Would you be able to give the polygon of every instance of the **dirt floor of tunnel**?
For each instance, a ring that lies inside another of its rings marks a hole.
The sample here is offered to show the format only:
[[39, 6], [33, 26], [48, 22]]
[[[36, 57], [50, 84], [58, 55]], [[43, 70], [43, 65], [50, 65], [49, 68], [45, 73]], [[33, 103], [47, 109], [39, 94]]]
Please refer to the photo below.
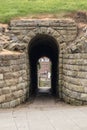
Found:
[[41, 89], [39, 88], [37, 95], [28, 99], [24, 104], [22, 104], [16, 108], [26, 107], [34, 109], [40, 109], [53, 108], [57, 108], [57, 107], [65, 104], [63, 101], [52, 95], [52, 93], [50, 91], [50, 87], [49, 87], [45, 89], [44, 90], [44, 86], [43, 89]]

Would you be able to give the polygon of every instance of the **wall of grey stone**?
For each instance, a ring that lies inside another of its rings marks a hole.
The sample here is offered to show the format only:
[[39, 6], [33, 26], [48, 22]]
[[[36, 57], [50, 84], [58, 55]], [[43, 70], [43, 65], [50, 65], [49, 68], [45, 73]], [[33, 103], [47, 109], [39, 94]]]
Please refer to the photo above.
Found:
[[71, 104], [81, 105], [86, 104], [87, 104], [87, 53], [77, 53], [73, 54], [64, 54], [63, 57], [63, 85], [62, 89], [63, 99], [67, 102]]
[[61, 54], [64, 49], [65, 51], [65, 48], [70, 45], [72, 40], [73, 41], [76, 39], [77, 35], [77, 26], [75, 22], [73, 20], [69, 19], [23, 19], [19, 20], [12, 20], [10, 23], [9, 30], [10, 28], [9, 34], [10, 32], [10, 39], [11, 43], [8, 47], [8, 49], [12, 49], [12, 47], [9, 46], [13, 44], [14, 42], [16, 45], [17, 47], [17, 45], [21, 46], [25, 46], [25, 48], [27, 48], [27, 44], [28, 46], [31, 40], [32, 39], [37, 35], [41, 34], [43, 35], [45, 35], [43, 34], [48, 35], [54, 38], [58, 43], [59, 49]]
[[59, 94], [59, 98], [62, 98], [62, 90], [63, 82], [62, 77], [63, 79], [62, 75], [63, 77], [63, 54], [59, 54], [59, 60], [58, 73], [58, 86]]
[[78, 28], [76, 24], [73, 20], [67, 19], [21, 19], [17, 20], [12, 20], [8, 28], [3, 31], [0, 32], [0, 107], [5, 108], [10, 107], [14, 107], [19, 104], [25, 101], [29, 96], [30, 73], [29, 57], [28, 53], [30, 44], [30, 41], [38, 35], [47, 35], [53, 37], [56, 41], [59, 51], [59, 55], [58, 76], [58, 80], [59, 98], [61, 98], [65, 101], [71, 104], [82, 105], [83, 105], [87, 104], [87, 39], [87, 33], [86, 35], [87, 30], [87, 28], [85, 33], [81, 32], [81, 36], [79, 36], [78, 32]]
[[[31, 40], [36, 36], [41, 34], [44, 35], [44, 34], [52, 37], [57, 41], [57, 45], [59, 49], [59, 56], [58, 75], [58, 87], [60, 99], [62, 96], [62, 72], [63, 68], [62, 57], [62, 53], [69, 44], [76, 39], [77, 35], [77, 26], [75, 22], [73, 20], [69, 19], [23, 19], [19, 20], [12, 20], [9, 27], [10, 29], [10, 37], [12, 42], [8, 47], [9, 50], [15, 50], [16, 46], [20, 52], [20, 48], [26, 48], [22, 51], [28, 50], [25, 52], [28, 54], [29, 45]], [[29, 58], [27, 55], [27, 60], [29, 63]], [[30, 66], [28, 70], [29, 72], [30, 70]]]
[[15, 107], [17, 105], [25, 101], [27, 97], [29, 87], [28, 86], [27, 72], [26, 69], [27, 69], [26, 62], [26, 55], [23, 53], [15, 52], [11, 52], [6, 50], [2, 50], [4, 51], [0, 52], [0, 107], [3, 108]]

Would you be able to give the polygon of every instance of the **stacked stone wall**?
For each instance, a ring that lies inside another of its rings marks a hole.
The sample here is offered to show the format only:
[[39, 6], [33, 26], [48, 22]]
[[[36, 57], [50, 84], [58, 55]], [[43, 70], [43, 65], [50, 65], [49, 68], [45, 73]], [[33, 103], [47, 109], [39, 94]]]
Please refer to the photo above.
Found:
[[25, 46], [25, 48], [27, 48], [31, 40], [32, 39], [37, 35], [48, 35], [54, 38], [58, 43], [57, 43], [59, 47], [60, 51], [61, 54], [63, 50], [65, 50], [66, 47], [69, 46], [69, 42], [71, 44], [70, 42], [75, 40], [77, 36], [77, 28], [76, 24], [73, 20], [69, 19], [41, 19], [42, 20], [38, 19], [22, 19], [20, 20], [12, 20], [9, 27], [10, 31], [10, 38], [12, 42], [8, 47], [8, 49], [12, 50], [12, 44], [15, 43], [16, 43], [16, 47], [17, 45], [17, 44], [21, 46]]
[[59, 97], [62, 98], [62, 88], [63, 84], [62, 80], [63, 76], [62, 78], [63, 72], [63, 54], [59, 54], [59, 59], [58, 72], [58, 87], [59, 93]]
[[77, 53], [75, 54], [64, 54], [63, 57], [63, 79], [62, 77], [63, 81], [62, 81], [63, 83], [62, 90], [63, 98], [65, 101], [69, 103], [78, 105], [87, 104], [87, 53]]
[[26, 97], [27, 97], [28, 87], [27, 73], [26, 68], [26, 57], [24, 53], [11, 52], [3, 50], [5, 51], [1, 52], [0, 53], [0, 107], [5, 108], [11, 107], [15, 107], [17, 105], [25, 101]]
[[73, 20], [67, 19], [20, 19], [18, 20], [12, 20], [9, 26], [5, 29], [0, 32], [0, 107], [5, 108], [10, 107], [14, 107], [19, 104], [25, 101], [28, 96], [29, 99], [29, 85], [31, 81], [30, 80], [30, 74], [29, 53], [29, 49], [31, 42], [36, 36], [45, 35], [53, 37], [53, 38], [56, 42], [54, 43], [57, 45], [59, 52], [58, 51], [59, 56], [58, 61], [59, 61], [58, 68], [58, 86], [57, 84], [59, 94], [59, 98], [61, 98], [65, 101], [71, 104], [82, 105], [87, 104], [87, 27], [84, 27], [83, 31], [80, 31], [82, 32], [78, 34], [78, 28], [76, 24]]
[[[57, 41], [57, 45], [59, 49], [59, 55], [58, 62], [59, 60], [58, 71], [58, 84], [57, 88], [58, 86], [59, 96], [61, 99], [62, 95], [62, 88], [63, 84], [62, 79], [62, 72], [63, 68], [62, 57], [63, 59], [62, 54], [62, 52], [66, 50], [64, 49], [67, 48], [72, 40], [73, 42], [77, 36], [77, 28], [76, 24], [73, 20], [69, 19], [63, 20], [65, 19], [40, 19], [42, 20], [38, 19], [23, 19], [19, 20], [15, 20], [11, 21], [9, 28], [10, 28], [11, 38], [13, 42], [17, 42], [16, 46], [21, 44], [21, 46], [25, 45], [25, 47], [27, 51], [31, 40], [32, 39], [37, 35], [46, 35], [51, 36]], [[12, 43], [8, 48], [11, 50], [12, 49], [14, 50], [15, 47], [12, 47]], [[30, 68], [29, 69], [30, 71]]]

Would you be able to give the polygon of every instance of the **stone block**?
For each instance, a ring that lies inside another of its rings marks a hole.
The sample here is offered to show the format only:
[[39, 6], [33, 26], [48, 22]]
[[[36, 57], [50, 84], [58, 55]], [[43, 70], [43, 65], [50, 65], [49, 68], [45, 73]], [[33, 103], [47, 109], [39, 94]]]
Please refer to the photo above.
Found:
[[0, 88], [6, 87], [6, 85], [4, 80], [0, 81]]
[[26, 96], [22, 96], [21, 98], [20, 96], [20, 103], [21, 103], [25, 102], [26, 98]]
[[9, 94], [5, 94], [5, 100], [6, 102], [10, 101], [14, 99], [12, 93], [7, 93]]
[[14, 101], [10, 101], [10, 107], [15, 107], [16, 105], [16, 100], [12, 100]]
[[87, 93], [87, 87], [84, 87], [84, 92]]
[[31, 38], [29, 36], [25, 36], [23, 39], [24, 44], [25, 43], [29, 43], [29, 42]]
[[10, 102], [10, 107], [14, 107], [20, 104], [20, 98], [17, 99]]
[[1, 104], [2, 108], [9, 108], [10, 107], [10, 103], [8, 102], [4, 103]]
[[81, 95], [81, 99], [79, 100], [82, 100], [87, 101], [87, 93], [82, 93]]
[[2, 87], [2, 92], [3, 94], [7, 94], [10, 93], [10, 88], [8, 87], [4, 87], [3, 89]]
[[15, 79], [11, 79], [5, 80], [6, 85], [8, 86], [12, 86], [17, 85], [18, 81], [18, 79], [16, 77]]
[[81, 100], [77, 100], [73, 98], [70, 98], [69, 101], [70, 104], [73, 105], [78, 105], [76, 106], [82, 105], [82, 101]]
[[1, 67], [0, 68], [0, 73], [3, 73], [11, 71], [10, 66], [5, 67], [5, 66]]
[[5, 95], [1, 95], [0, 98], [0, 103], [6, 102], [5, 101]]
[[67, 103], [69, 103], [69, 99], [70, 99], [68, 96], [63, 93], [62, 94], [63, 100]]
[[3, 46], [1, 44], [0, 47], [0, 53], [3, 49]]
[[0, 80], [3, 80], [3, 74], [0, 74]]
[[4, 76], [5, 79], [12, 79], [13, 78], [14, 79], [19, 77], [18, 73], [19, 74], [18, 72], [7, 72], [9, 73], [5, 73]]
[[17, 90], [17, 86], [15, 85], [16, 86], [11, 86], [10, 88], [11, 92], [13, 92]]
[[10, 60], [10, 65], [16, 65], [17, 64], [17, 60]]
[[18, 82], [21, 83], [23, 82], [23, 78], [21, 77], [19, 77]]
[[2, 95], [2, 89], [0, 89], [0, 95]]
[[87, 105], [87, 101], [83, 101], [82, 105]]
[[13, 94], [14, 99], [18, 98], [24, 95], [24, 91], [22, 90], [17, 90], [19, 91], [15, 91]]
[[13, 72], [20, 71], [21, 70], [19, 66], [20, 65], [11, 65], [10, 67], [12, 71]]
[[17, 90], [23, 89], [26, 88], [26, 82], [24, 83], [19, 83], [17, 86]]

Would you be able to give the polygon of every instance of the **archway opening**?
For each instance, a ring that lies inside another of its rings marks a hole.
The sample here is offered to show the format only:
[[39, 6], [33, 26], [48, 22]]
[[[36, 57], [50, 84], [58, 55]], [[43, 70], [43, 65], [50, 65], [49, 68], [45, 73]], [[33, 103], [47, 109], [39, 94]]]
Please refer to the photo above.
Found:
[[42, 57], [38, 60], [37, 64], [38, 72], [38, 89], [39, 93], [50, 93], [51, 87], [51, 64], [52, 66], [50, 59], [47, 57]]
[[37, 65], [38, 61], [41, 57], [48, 57], [50, 59], [51, 63], [51, 87], [50, 85], [51, 89], [51, 94], [55, 96], [59, 96], [58, 81], [58, 75], [59, 75], [58, 71], [59, 73], [58, 68], [59, 68], [58, 65], [59, 64], [58, 61], [59, 57], [58, 53], [59, 55], [59, 50], [57, 41], [52, 37], [47, 35], [38, 35], [36, 36], [30, 41], [29, 46], [28, 55], [29, 53], [29, 58], [30, 74], [30, 82], [29, 91], [29, 95], [32, 96], [36, 95], [38, 91], [38, 69]]

